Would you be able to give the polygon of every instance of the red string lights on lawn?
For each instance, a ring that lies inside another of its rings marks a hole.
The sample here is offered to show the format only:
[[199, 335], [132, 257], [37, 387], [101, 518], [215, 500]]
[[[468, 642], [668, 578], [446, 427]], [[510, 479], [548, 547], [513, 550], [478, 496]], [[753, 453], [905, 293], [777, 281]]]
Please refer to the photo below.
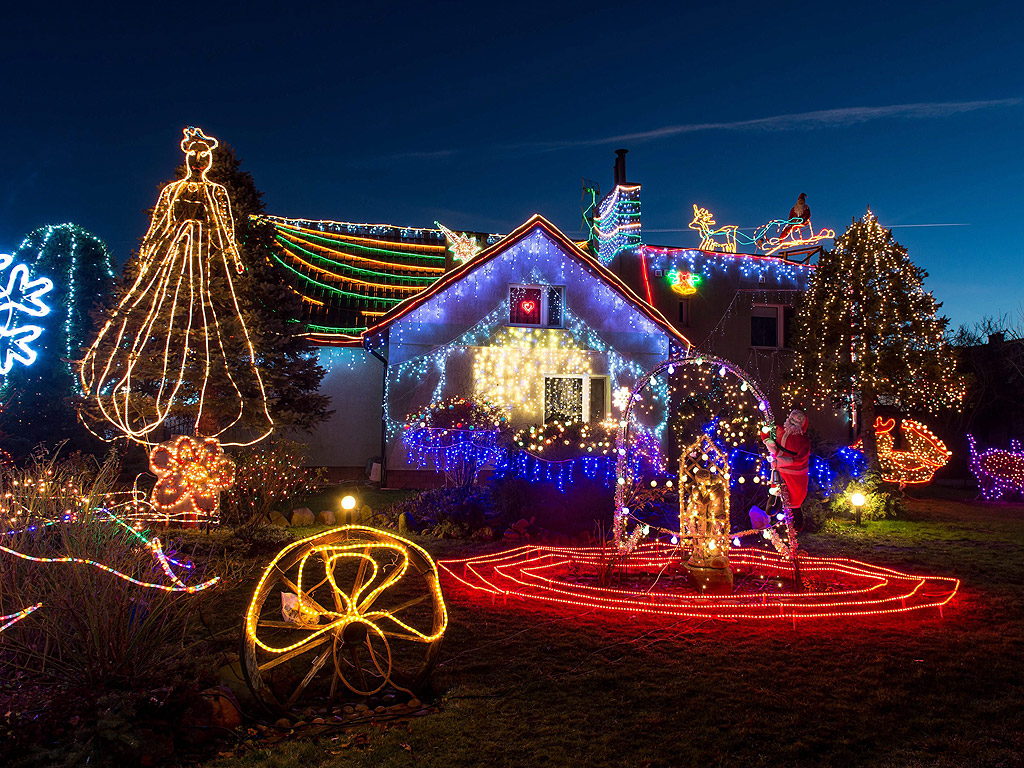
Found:
[[[808, 591], [792, 592], [769, 590], [771, 584], [794, 578], [793, 561], [774, 553], [748, 548], [733, 548], [729, 558], [735, 572], [751, 575], [760, 588], [726, 594], [716, 594], [648, 588], [617, 588], [598, 585], [597, 574], [613, 560], [615, 551], [598, 547], [523, 546], [508, 551], [437, 563], [447, 577], [471, 591], [564, 606], [686, 618], [748, 620], [756, 621], [837, 618], [908, 613], [946, 606], [958, 592], [960, 582], [956, 578], [919, 576], [846, 558], [799, 556], [799, 569]], [[650, 575], [649, 585], [681, 563], [680, 548], [657, 542], [638, 545], [630, 556], [615, 565], [629, 578]]]

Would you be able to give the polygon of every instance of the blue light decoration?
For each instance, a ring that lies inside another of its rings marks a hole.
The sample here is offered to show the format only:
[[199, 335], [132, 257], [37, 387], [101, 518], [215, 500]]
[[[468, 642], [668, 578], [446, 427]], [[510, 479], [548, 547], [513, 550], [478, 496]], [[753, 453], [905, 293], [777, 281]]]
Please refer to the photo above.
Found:
[[606, 267], [619, 253], [637, 248], [642, 245], [641, 215], [640, 208], [640, 193], [641, 185], [619, 185], [599, 203], [594, 223], [594, 232], [597, 237], [597, 257]]
[[561, 492], [565, 492], [567, 487], [581, 478], [586, 478], [609, 488], [613, 487], [615, 480], [616, 460], [615, 456], [583, 456], [570, 459], [549, 461], [524, 451], [517, 451], [505, 455], [495, 466], [494, 478], [500, 479], [511, 476], [518, 477], [534, 483], [554, 483]]
[[770, 256], [701, 251], [696, 249], [675, 248], [644, 245], [643, 250], [649, 269], [662, 272], [671, 285], [676, 285], [680, 275], [688, 275], [688, 280], [696, 285], [703, 279], [724, 275], [739, 279], [760, 283], [762, 279], [774, 288], [789, 287], [805, 290], [810, 275], [814, 269], [813, 265], [790, 262], [778, 257]]
[[29, 267], [22, 263], [14, 264], [14, 256], [0, 253], [0, 310], [0, 336], [3, 340], [3, 348], [0, 357], [0, 375], [7, 375], [17, 363], [28, 366], [35, 362], [38, 353], [30, 346], [44, 331], [40, 325], [25, 322], [24, 318], [38, 318], [46, 316], [50, 311], [50, 307], [42, 301], [42, 297], [54, 288], [52, 281], [44, 277], [32, 278]]

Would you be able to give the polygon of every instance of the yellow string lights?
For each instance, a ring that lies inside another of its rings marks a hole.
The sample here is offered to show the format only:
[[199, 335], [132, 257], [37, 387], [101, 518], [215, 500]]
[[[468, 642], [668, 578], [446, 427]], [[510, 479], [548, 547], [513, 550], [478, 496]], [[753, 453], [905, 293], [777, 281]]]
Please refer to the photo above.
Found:
[[412, 681], [399, 666], [403, 658], [396, 644], [410, 644], [432, 660], [447, 626], [448, 618], [435, 565], [427, 552], [413, 542], [396, 535], [363, 526], [347, 525], [301, 539], [283, 548], [263, 572], [246, 613], [244, 627], [245, 671], [256, 692], [268, 705], [279, 703], [262, 679], [272, 669], [307, 652], [317, 654], [312, 669], [287, 702], [290, 706], [332, 655], [331, 697], [337, 680], [357, 695], [370, 695], [388, 685], [405, 691]]
[[[895, 419], [884, 420], [877, 416], [874, 425], [879, 462], [883, 480], [903, 486], [910, 484], [924, 484], [931, 481], [936, 471], [947, 464], [952, 454], [943, 442], [923, 424], [911, 419], [904, 419], [900, 426], [904, 449], [896, 451], [894, 431]], [[852, 447], [857, 449], [862, 447], [859, 439]]]
[[184, 436], [153, 449], [150, 454], [150, 469], [158, 478], [153, 490], [151, 502], [158, 515], [163, 517], [165, 522], [172, 520], [193, 524], [201, 522], [217, 522], [219, 517], [219, 492], [231, 488], [235, 479], [235, 463], [225, 456], [219, 442], [214, 438], [199, 440]]
[[534, 423], [543, 421], [545, 389], [545, 378], [558, 375], [589, 376], [593, 370], [593, 363], [598, 353], [577, 346], [571, 331], [558, 329], [544, 329], [505, 327], [495, 332], [490, 345], [475, 348], [473, 371], [475, 397], [499, 405], [512, 412], [512, 421]]
[[695, 204], [693, 206], [694, 217], [688, 226], [699, 233], [702, 238], [698, 249], [709, 251], [719, 251], [729, 253], [737, 253], [736, 235], [738, 227], [734, 225], [728, 225], [714, 229], [716, 221], [710, 211]]
[[[250, 445], [268, 436], [273, 430], [257, 356], [244, 321], [231, 274], [243, 272], [236, 241], [227, 188], [207, 178], [218, 142], [194, 127], [184, 129], [185, 178], [167, 185], [161, 193], [139, 255], [138, 274], [82, 359], [79, 372], [82, 387], [106, 420], [131, 441], [152, 446], [152, 435], [170, 417], [188, 417], [195, 434], [218, 436], [244, 421], [250, 435], [225, 445]], [[224, 297], [218, 301], [211, 289], [211, 282], [223, 283]]]

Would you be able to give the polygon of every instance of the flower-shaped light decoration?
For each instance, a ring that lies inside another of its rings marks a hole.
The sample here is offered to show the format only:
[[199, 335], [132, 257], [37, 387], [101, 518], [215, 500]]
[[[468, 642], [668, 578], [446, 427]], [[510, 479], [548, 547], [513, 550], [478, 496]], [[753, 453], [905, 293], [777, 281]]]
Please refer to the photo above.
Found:
[[42, 302], [42, 297], [53, 289], [53, 281], [42, 277], [32, 278], [28, 266], [20, 263], [13, 266], [14, 256], [0, 253], [0, 273], [6, 272], [0, 279], [0, 337], [4, 340], [0, 352], [0, 375], [8, 374], [16, 362], [29, 366], [37, 359], [37, 352], [29, 345], [40, 336], [43, 330], [39, 325], [25, 323], [23, 317], [39, 318], [48, 315], [50, 307]]
[[150, 468], [159, 478], [154, 488], [151, 499], [154, 508], [163, 514], [165, 522], [176, 521], [194, 525], [201, 521], [218, 521], [219, 493], [231, 487], [235, 479], [235, 464], [229, 457], [225, 456], [218, 440], [211, 437], [200, 439], [184, 436], [155, 447], [150, 454]]

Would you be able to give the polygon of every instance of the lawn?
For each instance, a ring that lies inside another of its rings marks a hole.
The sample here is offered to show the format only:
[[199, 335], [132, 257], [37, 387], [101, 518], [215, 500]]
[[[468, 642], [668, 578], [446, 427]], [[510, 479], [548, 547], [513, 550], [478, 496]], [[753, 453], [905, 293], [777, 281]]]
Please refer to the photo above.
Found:
[[[290, 733], [252, 726], [243, 744], [228, 744], [221, 756], [203, 764], [209, 768], [236, 766], [729, 766], [921, 766], [1024, 765], [1024, 507], [933, 498], [912, 501], [905, 519], [856, 526], [834, 523], [801, 541], [812, 554], [840, 554], [923, 574], [954, 575], [963, 580], [961, 593], [941, 618], [935, 610], [918, 617], [756, 626], [718, 621], [668, 620], [590, 612], [567, 612], [471, 596], [445, 582], [451, 621], [440, 660], [421, 697], [425, 708], [416, 718], [350, 719], [351, 726], [298, 728]], [[436, 558], [465, 556], [484, 546], [465, 542], [419, 539]], [[239, 617], [252, 574], [240, 572], [236, 589], [225, 591], [222, 618]]]

